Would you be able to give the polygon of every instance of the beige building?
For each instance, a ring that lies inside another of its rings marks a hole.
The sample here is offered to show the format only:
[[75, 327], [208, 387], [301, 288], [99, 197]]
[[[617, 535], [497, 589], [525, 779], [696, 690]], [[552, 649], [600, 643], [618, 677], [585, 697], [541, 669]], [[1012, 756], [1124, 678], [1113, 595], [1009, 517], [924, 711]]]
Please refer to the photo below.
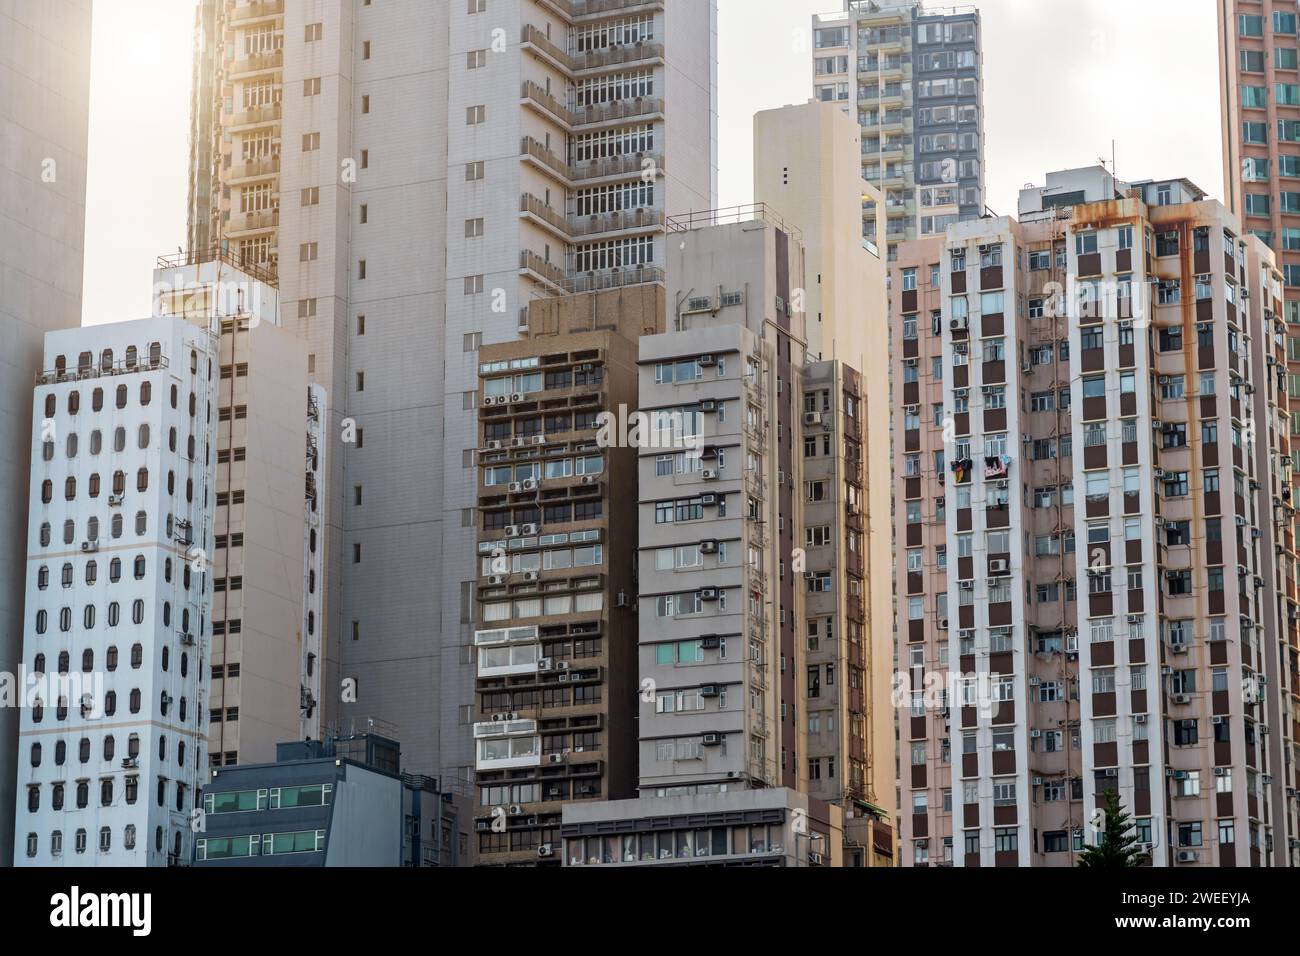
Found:
[[[41, 371], [46, 332], [77, 327], [81, 320], [91, 37], [91, 0], [11, 0], [0, 9], [0, 74], [5, 77], [0, 113], [5, 159], [0, 165], [0, 290], [0, 452], [0, 621], [0, 672], [17, 674], [23, 645], [24, 572], [28, 554], [24, 546], [30, 472], [32, 385]], [[17, 770], [18, 709], [0, 707], [0, 860], [12, 860], [13, 784]]]
[[1022, 191], [1019, 216], [953, 225], [946, 237], [903, 246], [895, 269], [894, 372], [902, 397], [895, 414], [902, 750], [902, 857], [910, 865], [1069, 866], [1095, 838], [1088, 823], [1109, 790], [1117, 792], [1155, 866], [1290, 865], [1296, 863], [1292, 667], [1283, 633], [1294, 631], [1293, 592], [1278, 569], [1293, 566], [1289, 496], [1276, 476], [1290, 448], [1277, 411], [1286, 405], [1280, 362], [1281, 277], [1265, 247], [1242, 236], [1237, 220], [1185, 179], [1124, 184], [1096, 168], [1048, 174], [1046, 186]]
[[[810, 361], [834, 360], [835, 366], [810, 368], [808, 392], [821, 392], [821, 399], [804, 405], [804, 428], [836, 423], [809, 419], [809, 415], [833, 418], [852, 399], [858, 406], [845, 425], [852, 425], [859, 448], [867, 451], [849, 465], [861, 472], [861, 498], [855, 518], [867, 549], [855, 558], [862, 570], [866, 642], [863, 658], [873, 703], [889, 699], [894, 639], [892, 560], [893, 549], [891, 459], [885, 450], [890, 432], [889, 352], [881, 345], [888, 341], [887, 272], [880, 247], [862, 236], [863, 216], [875, 217], [877, 234], [885, 230], [885, 206], [880, 190], [862, 178], [862, 128], [835, 105], [817, 101], [758, 113], [755, 118], [755, 199], [774, 209], [802, 234], [805, 254], [805, 285], [803, 295]], [[871, 730], [865, 759], [872, 764], [871, 800], [894, 813], [891, 779], [896, 735], [892, 713], [883, 708], [866, 717]], [[832, 541], [841, 542], [846, 538], [832, 522]], [[840, 555], [830, 566], [844, 567]]]
[[279, 324], [279, 294], [269, 273], [249, 267], [242, 271], [225, 255], [199, 261], [161, 260], [155, 274], [155, 313], [219, 329], [219, 371], [214, 456], [216, 471], [213, 553], [206, 556], [214, 580], [209, 694], [208, 753], [211, 767], [272, 762], [280, 742], [320, 736], [320, 577], [322, 573], [315, 496], [321, 492], [318, 451], [309, 438], [309, 421], [322, 396], [309, 397], [306, 344]]

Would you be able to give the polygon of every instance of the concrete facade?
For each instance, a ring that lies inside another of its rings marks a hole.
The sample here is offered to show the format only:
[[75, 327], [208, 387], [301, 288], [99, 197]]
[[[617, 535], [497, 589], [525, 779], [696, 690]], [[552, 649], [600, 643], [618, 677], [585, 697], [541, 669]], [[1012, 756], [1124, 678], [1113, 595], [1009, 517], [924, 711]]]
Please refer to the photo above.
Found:
[[[0, 108], [0, 138], [5, 144], [5, 158], [0, 164], [0, 485], [7, 495], [0, 507], [0, 668], [0, 672], [16, 673], [22, 652], [26, 519], [30, 465], [31, 386], [41, 367], [45, 332], [81, 324], [92, 0], [18, 0], [0, 9], [0, 83], [7, 93]], [[0, 708], [0, 860], [12, 859], [13, 788], [17, 764], [18, 712], [11, 708]]]

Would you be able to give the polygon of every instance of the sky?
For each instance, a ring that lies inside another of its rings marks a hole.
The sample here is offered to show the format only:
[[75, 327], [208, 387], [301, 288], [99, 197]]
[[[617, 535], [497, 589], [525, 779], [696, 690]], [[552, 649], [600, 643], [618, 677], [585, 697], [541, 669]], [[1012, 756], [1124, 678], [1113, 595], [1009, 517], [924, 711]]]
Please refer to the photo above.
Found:
[[[1223, 193], [1219, 123], [1217, 43], [1213, 0], [973, 0], [983, 19], [988, 207], [998, 214], [1014, 215], [1018, 189], [1043, 182], [1047, 171], [1110, 161], [1113, 140], [1119, 178], [1133, 180], [1183, 176], [1218, 198]], [[185, 242], [190, 79], [194, 3], [190, 0], [96, 0], [93, 45], [83, 325], [137, 318], [150, 314], [151, 272], [157, 255], [174, 251]], [[719, 42], [721, 207], [752, 202], [752, 115], [761, 110], [806, 101], [811, 95], [811, 15], [841, 9], [843, 0], [719, 0]]]

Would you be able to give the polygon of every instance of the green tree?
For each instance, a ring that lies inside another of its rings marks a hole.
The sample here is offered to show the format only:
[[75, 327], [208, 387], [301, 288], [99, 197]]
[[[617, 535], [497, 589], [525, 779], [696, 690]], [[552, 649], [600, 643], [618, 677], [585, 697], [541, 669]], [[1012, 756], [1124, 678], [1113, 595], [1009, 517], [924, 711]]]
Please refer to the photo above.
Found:
[[1104, 828], [1101, 839], [1097, 844], [1085, 847], [1079, 857], [1078, 866], [1082, 868], [1123, 868], [1144, 866], [1149, 863], [1149, 856], [1138, 847], [1138, 841], [1130, 816], [1123, 808], [1117, 791], [1109, 789], [1106, 793], [1106, 804], [1104, 810]]

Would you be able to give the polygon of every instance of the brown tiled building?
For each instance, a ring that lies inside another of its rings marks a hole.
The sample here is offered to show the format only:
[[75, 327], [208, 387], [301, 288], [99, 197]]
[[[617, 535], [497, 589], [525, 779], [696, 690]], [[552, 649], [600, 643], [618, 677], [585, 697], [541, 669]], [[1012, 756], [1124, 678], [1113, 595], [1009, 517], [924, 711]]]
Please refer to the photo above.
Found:
[[1294, 597], [1290, 499], [1282, 463], [1291, 451], [1283, 422], [1287, 399], [1280, 367], [1282, 282], [1268, 248], [1244, 236], [1233, 216], [1184, 179], [1124, 185], [1100, 168], [1049, 174], [1047, 187], [1022, 191], [1019, 221], [1001, 217], [953, 226], [944, 239], [903, 245], [895, 273], [894, 373], [902, 399], [895, 411], [903, 860], [913, 865], [1071, 865], [1093, 837], [1092, 821], [1108, 790], [1117, 791], [1155, 865], [1286, 865], [1296, 863]]

